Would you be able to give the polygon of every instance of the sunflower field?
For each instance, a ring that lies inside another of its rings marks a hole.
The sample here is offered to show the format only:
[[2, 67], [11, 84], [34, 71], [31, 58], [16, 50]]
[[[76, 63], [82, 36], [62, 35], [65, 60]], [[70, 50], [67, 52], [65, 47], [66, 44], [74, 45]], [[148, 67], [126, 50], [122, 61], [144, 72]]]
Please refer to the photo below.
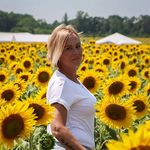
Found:
[[[150, 79], [150, 45], [146, 44], [134, 45], [120, 45], [108, 44], [96, 45], [94, 40], [92, 38], [87, 42], [83, 40], [82, 44], [83, 50], [83, 60], [78, 70], [78, 77], [85, 87], [94, 94], [97, 99], [97, 102], [95, 106], [96, 111], [95, 122], [95, 150], [150, 150]], [[53, 69], [50, 62], [47, 61], [47, 43], [20, 43], [12, 42], [10, 43], [0, 43], [0, 123], [0, 150], [48, 150], [52, 149], [55, 143], [55, 139], [51, 134], [47, 132], [46, 128], [53, 118], [54, 108], [46, 102], [46, 93], [48, 82], [54, 70]]]

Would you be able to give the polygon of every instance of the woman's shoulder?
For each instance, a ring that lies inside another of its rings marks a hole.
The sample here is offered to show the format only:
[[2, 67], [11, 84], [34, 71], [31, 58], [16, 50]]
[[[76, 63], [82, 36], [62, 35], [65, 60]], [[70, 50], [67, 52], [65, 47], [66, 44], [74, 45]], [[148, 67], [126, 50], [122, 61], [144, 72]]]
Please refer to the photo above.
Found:
[[68, 82], [67, 81], [66, 78], [62, 75], [56, 70], [53, 74], [49, 82], [49, 87], [51, 85], [52, 87], [52, 85], [56, 86], [60, 86], [60, 84], [64, 84]]

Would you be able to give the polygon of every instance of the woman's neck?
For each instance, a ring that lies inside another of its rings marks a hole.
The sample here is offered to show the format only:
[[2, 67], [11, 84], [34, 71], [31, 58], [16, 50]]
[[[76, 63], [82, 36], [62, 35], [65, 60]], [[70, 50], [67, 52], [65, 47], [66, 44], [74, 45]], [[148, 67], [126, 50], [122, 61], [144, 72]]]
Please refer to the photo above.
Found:
[[66, 76], [71, 80], [78, 83], [76, 72], [76, 70], [64, 69], [59, 68], [58, 70]]

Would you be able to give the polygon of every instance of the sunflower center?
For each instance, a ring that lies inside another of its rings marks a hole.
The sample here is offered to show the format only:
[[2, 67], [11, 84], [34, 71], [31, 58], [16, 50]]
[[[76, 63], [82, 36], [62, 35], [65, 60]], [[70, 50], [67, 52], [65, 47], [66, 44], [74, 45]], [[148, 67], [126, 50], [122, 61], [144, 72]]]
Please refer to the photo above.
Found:
[[49, 74], [45, 71], [41, 72], [40, 72], [38, 76], [38, 80], [42, 83], [44, 83], [48, 81], [49, 79]]
[[110, 62], [109, 59], [104, 59], [103, 62], [103, 64], [108, 65], [109, 65]]
[[99, 68], [97, 69], [95, 70], [99, 72], [104, 72], [101, 68]]
[[150, 146], [144, 145], [146, 146], [142, 145], [140, 145], [137, 147], [131, 148], [131, 150], [150, 150]]
[[95, 79], [92, 77], [88, 77], [84, 79], [83, 84], [87, 89], [89, 89], [94, 88], [96, 80], [95, 82]]
[[86, 69], [86, 67], [84, 66], [80, 69], [83, 71], [87, 70]]
[[111, 105], [107, 106], [105, 110], [106, 114], [110, 119], [115, 120], [121, 120], [125, 119], [126, 115], [126, 111], [124, 107], [116, 104], [109, 104]]
[[5, 75], [1, 74], [0, 77], [0, 82], [5, 80]]
[[150, 77], [149, 75], [149, 71], [146, 71], [144, 74], [145, 77], [148, 78]]
[[22, 79], [26, 81], [28, 80], [28, 75], [22, 75], [21, 78]]
[[13, 55], [11, 55], [10, 58], [11, 60], [15, 60], [15, 56]]
[[134, 81], [130, 81], [130, 84], [129, 85], [131, 86], [130, 90], [134, 90], [137, 86], [137, 83]]
[[3, 97], [6, 101], [10, 101], [14, 96], [14, 92], [13, 91], [9, 89], [10, 90], [5, 90], [2, 94], [2, 99]]
[[132, 69], [130, 71], [129, 69], [128, 75], [131, 76], [136, 76], [136, 71]]
[[2, 123], [2, 132], [4, 137], [8, 139], [13, 139], [17, 137], [21, 132], [24, 128], [24, 122], [22, 118], [19, 114], [13, 114], [8, 117], [6, 118], [5, 119]]
[[118, 81], [114, 82], [110, 85], [108, 90], [109, 92], [109, 94], [117, 95], [118, 94], [123, 90], [124, 84], [122, 82]]
[[16, 74], [20, 74], [18, 73], [22, 72], [24, 71], [20, 68], [19, 67], [16, 71]]
[[46, 93], [44, 93], [41, 98], [42, 99], [46, 98]]
[[43, 116], [45, 112], [45, 111], [43, 107], [37, 104], [33, 103], [28, 106], [31, 107], [34, 109], [34, 114], [38, 117], [34, 120], [38, 120], [43, 117]]
[[122, 62], [121, 65], [121, 69], [124, 69], [125, 67], [125, 62]]
[[137, 107], [135, 108], [137, 112], [141, 112], [145, 109], [145, 105], [144, 102], [141, 101], [141, 100], [137, 100], [133, 102], [135, 103], [132, 105]]
[[145, 62], [147, 65], [149, 63], [149, 59], [146, 59]]
[[25, 61], [24, 63], [24, 67], [27, 68], [29, 68], [31, 66], [31, 62], [29, 61]]

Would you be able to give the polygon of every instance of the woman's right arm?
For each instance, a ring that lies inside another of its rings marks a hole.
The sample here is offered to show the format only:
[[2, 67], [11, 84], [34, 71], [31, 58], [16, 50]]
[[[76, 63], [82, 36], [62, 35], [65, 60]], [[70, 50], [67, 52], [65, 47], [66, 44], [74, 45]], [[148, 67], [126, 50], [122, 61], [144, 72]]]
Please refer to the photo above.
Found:
[[66, 108], [62, 105], [58, 103], [54, 103], [53, 105], [56, 109], [55, 112], [54, 119], [51, 124], [51, 129], [52, 133], [58, 140], [59, 141], [64, 145], [65, 145], [66, 149], [69, 150], [86, 150], [72, 134], [69, 129], [65, 127], [67, 118], [67, 112]]

